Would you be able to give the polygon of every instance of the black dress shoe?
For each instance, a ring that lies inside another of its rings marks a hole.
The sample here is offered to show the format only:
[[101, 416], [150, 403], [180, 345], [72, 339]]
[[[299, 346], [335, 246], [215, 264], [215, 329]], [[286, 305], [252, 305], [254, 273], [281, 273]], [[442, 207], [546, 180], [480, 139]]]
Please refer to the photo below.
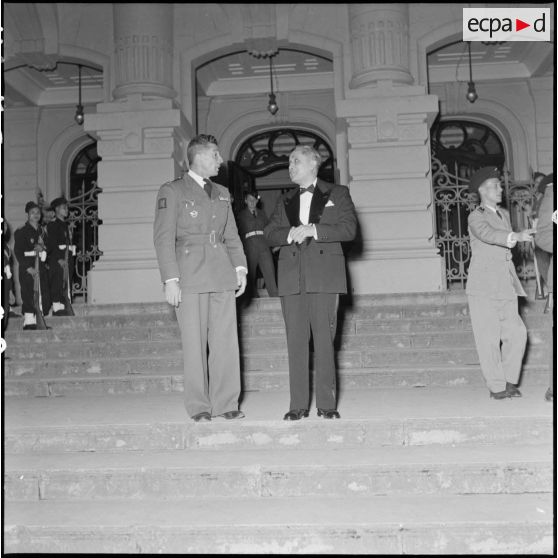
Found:
[[53, 316], [67, 316], [69, 315], [67, 311], [65, 309], [54, 312], [53, 310]]
[[283, 420], [293, 421], [294, 420], [300, 420], [301, 418], [305, 418], [309, 416], [309, 413], [307, 409], [299, 409], [297, 410], [291, 410], [287, 413], [284, 416]]
[[507, 390], [502, 390], [504, 391], [496, 392], [490, 392], [490, 398], [492, 398], [498, 400], [506, 399], [511, 397], [511, 396]]
[[326, 419], [335, 419], [333, 418], [339, 419], [340, 415], [338, 411], [334, 409], [326, 410], [318, 408], [317, 413], [318, 417], [322, 416]]
[[508, 393], [509, 397], [521, 397], [522, 395], [518, 388], [513, 384], [508, 382], [506, 384], [506, 392]]
[[37, 328], [38, 327], [34, 324], [28, 324], [23, 326], [23, 330], [36, 330]]
[[546, 392], [544, 397], [546, 401], [552, 402], [553, 400], [553, 388], [551, 387], [549, 387]]
[[202, 422], [211, 421], [211, 416], [209, 412], [202, 412], [192, 416], [192, 419], [196, 422]]
[[232, 410], [234, 411], [229, 411], [217, 416], [223, 417], [227, 420], [244, 418], [245, 416], [243, 412], [239, 410]]

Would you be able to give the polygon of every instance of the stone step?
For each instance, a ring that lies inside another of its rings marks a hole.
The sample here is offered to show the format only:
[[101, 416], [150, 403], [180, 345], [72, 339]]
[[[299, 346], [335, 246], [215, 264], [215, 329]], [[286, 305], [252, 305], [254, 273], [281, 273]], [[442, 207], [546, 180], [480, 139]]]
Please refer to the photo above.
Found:
[[[376, 331], [375, 324], [380, 329], [395, 329], [399, 328], [420, 330], [424, 328], [445, 329], [446, 325], [453, 328], [471, 327], [467, 303], [440, 307], [419, 306], [399, 307], [375, 307], [365, 306], [339, 309], [339, 329], [345, 331], [358, 331], [359, 323], [368, 330]], [[64, 334], [79, 336], [81, 330], [98, 329], [118, 329], [122, 328], [141, 329], [155, 329], [173, 326], [178, 327], [173, 309], [162, 307], [159, 312], [139, 313], [130, 305], [123, 305], [130, 310], [130, 314], [123, 314], [121, 309], [112, 314], [104, 314], [88, 313], [71, 317], [57, 317], [49, 316], [45, 319], [52, 328], [51, 332], [22, 332], [22, 318], [10, 318], [7, 339], [26, 340], [33, 338], [41, 339], [45, 334], [50, 334], [47, 339]], [[284, 322], [279, 305], [275, 308], [266, 308], [251, 310], [238, 310], [238, 320], [241, 328], [247, 328], [256, 334], [260, 328], [277, 326], [284, 329]], [[522, 317], [528, 327], [548, 327], [552, 319], [551, 314], [544, 314], [540, 308], [525, 307], [521, 311]]]
[[371, 496], [457, 494], [551, 493], [553, 484], [553, 454], [551, 445], [513, 445], [453, 447], [370, 447], [331, 449], [268, 450], [174, 451], [170, 452], [68, 453], [33, 455], [4, 455], [4, 500], [20, 501], [69, 500], [183, 500], [218, 497], [245, 498], [261, 497], [265, 498], [333, 496]]
[[[75, 355], [92, 357], [109, 354], [120, 356], [117, 352], [127, 350], [134, 354], [151, 350], [147, 347], [166, 352], [180, 347], [180, 333], [178, 325], [153, 328], [118, 328], [58, 330], [18, 331], [6, 336], [9, 356], [14, 359], [31, 358], [70, 358]], [[474, 346], [474, 339], [470, 325], [444, 319], [437, 323], [430, 321], [430, 328], [421, 320], [400, 323], [383, 321], [378, 328], [373, 322], [360, 322], [339, 332], [336, 339], [336, 350], [366, 347], [450, 347]], [[264, 346], [267, 350], [286, 350], [285, 327], [280, 326], [250, 326], [241, 328], [240, 335], [243, 351], [252, 352]], [[530, 343], [550, 343], [551, 329], [542, 324], [530, 324], [528, 331]]]
[[[183, 375], [182, 371], [173, 374], [155, 371], [152, 373], [103, 376], [93, 372], [87, 376], [79, 375], [69, 377], [49, 377], [48, 374], [35, 377], [7, 377], [4, 381], [4, 395], [8, 397], [50, 397], [79, 395], [102, 396], [102, 395], [183, 392]], [[398, 388], [436, 386], [440, 387], [485, 386], [479, 365], [461, 366], [432, 365], [428, 367], [380, 367], [365, 369], [339, 369], [338, 374], [338, 386], [340, 390], [379, 388]], [[289, 391], [288, 370], [248, 371], [243, 373], [242, 379], [244, 391]], [[549, 373], [546, 365], [524, 365], [522, 375], [521, 386], [549, 386]]]
[[4, 508], [4, 548], [7, 553], [111, 553], [310, 554], [465, 554], [553, 554], [553, 502], [551, 494], [492, 494], [470, 496], [446, 495], [348, 497], [292, 498], [199, 499], [185, 505], [181, 502], [136, 501], [62, 502], [6, 502]]
[[[5, 361], [5, 378], [42, 378], [65, 377], [119, 376], [131, 374], [166, 374], [183, 372], [182, 350], [178, 344], [168, 345], [166, 351], [159, 350], [150, 344], [137, 344], [138, 352], [134, 355], [125, 356], [130, 352], [129, 347], [115, 346], [114, 350], [116, 354], [104, 353], [92, 344], [89, 354], [85, 354], [80, 357], [63, 358], [64, 351], [71, 355], [72, 348], [64, 349], [58, 358], [50, 358], [38, 355], [33, 348], [32, 358], [9, 359]], [[378, 349], [367, 347], [361, 349], [341, 350], [336, 353], [337, 365], [339, 369], [365, 369], [414, 367], [421, 368], [445, 366], [449, 368], [479, 365], [477, 350], [473, 346], [464, 348], [440, 347]], [[288, 369], [288, 358], [286, 349], [281, 351], [266, 351], [263, 346], [260, 353], [247, 353], [242, 347], [241, 352], [241, 368], [245, 374], [254, 371], [279, 371]], [[528, 346], [523, 364], [547, 366], [550, 356], [550, 345], [542, 342]]]
[[534, 386], [523, 389], [523, 397], [500, 401], [489, 399], [486, 388], [361, 389], [341, 392], [339, 399], [340, 420], [326, 420], [317, 417], [315, 409], [311, 409], [309, 418], [292, 422], [281, 420], [289, 405], [288, 392], [244, 392], [241, 407], [246, 415], [245, 419], [233, 421], [218, 418], [209, 423], [194, 423], [186, 416], [181, 394], [114, 396], [91, 399], [87, 396], [18, 399], [6, 398], [4, 404], [4, 450], [5, 454], [76, 452], [104, 452], [192, 450], [273, 449], [357, 448], [389, 446], [435, 446], [446, 445], [463, 446], [501, 444], [552, 444], [553, 434], [552, 405], [542, 399], [545, 389]]

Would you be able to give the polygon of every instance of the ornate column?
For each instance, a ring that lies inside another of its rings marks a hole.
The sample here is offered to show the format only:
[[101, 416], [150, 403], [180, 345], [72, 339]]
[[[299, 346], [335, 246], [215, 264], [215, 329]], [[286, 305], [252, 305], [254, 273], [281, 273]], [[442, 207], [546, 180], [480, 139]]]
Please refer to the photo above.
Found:
[[98, 181], [102, 191], [99, 196], [99, 216], [102, 221], [99, 231], [99, 246], [103, 254], [88, 275], [88, 303], [117, 303], [162, 300], [162, 291], [152, 238], [152, 228], [156, 195], [161, 184], [176, 177], [183, 162], [183, 146], [191, 130], [173, 101], [175, 93], [172, 87], [172, 19], [173, 9], [171, 4], [114, 4], [113, 101], [99, 104], [96, 114], [85, 115], [84, 129], [95, 133], [98, 141], [97, 148], [102, 159], [98, 165]]
[[362, 240], [361, 250], [349, 259], [352, 289], [355, 294], [375, 293], [436, 291], [445, 289], [443, 260], [437, 253], [434, 236], [435, 219], [431, 184], [429, 128], [438, 111], [437, 97], [425, 94], [424, 87], [412, 85], [413, 79], [409, 69], [408, 28], [408, 6], [404, 4], [348, 4], [351, 33], [352, 78], [344, 99], [336, 100], [337, 115], [345, 120], [348, 140], [348, 159], [351, 193], [358, 211]]

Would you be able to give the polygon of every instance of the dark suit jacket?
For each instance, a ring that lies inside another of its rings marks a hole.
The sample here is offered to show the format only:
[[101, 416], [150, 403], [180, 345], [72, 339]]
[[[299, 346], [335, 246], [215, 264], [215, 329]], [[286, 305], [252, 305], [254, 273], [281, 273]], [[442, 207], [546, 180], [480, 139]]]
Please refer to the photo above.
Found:
[[300, 293], [300, 276], [303, 271], [305, 279], [306, 292], [319, 293], [347, 293], [345, 261], [341, 242], [354, 240], [357, 228], [356, 211], [347, 187], [328, 183], [318, 179], [310, 207], [309, 223], [315, 224], [318, 239], [309, 239], [300, 245], [286, 242], [291, 227], [301, 225], [299, 218], [300, 202], [299, 188], [294, 188], [279, 199], [265, 231], [265, 236], [271, 246], [281, 246], [278, 262], [278, 288], [280, 296]]

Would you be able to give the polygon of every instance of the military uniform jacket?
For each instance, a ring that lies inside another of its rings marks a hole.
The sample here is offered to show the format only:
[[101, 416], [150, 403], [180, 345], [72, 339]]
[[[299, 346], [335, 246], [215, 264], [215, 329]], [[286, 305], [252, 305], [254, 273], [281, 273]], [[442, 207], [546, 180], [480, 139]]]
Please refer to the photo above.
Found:
[[57, 262], [65, 257], [67, 246], [69, 250], [70, 243], [71, 241], [69, 232], [68, 223], [57, 218], [56, 218], [47, 224], [46, 244], [47, 252], [47, 257], [50, 262]]
[[187, 293], [220, 292], [237, 289], [237, 280], [236, 267], [247, 265], [242, 245], [233, 215], [229, 190], [213, 181], [211, 199], [195, 180], [186, 174], [182, 178], [162, 185], [157, 196], [153, 238], [162, 281], [179, 277], [181, 290]]
[[306, 293], [347, 293], [347, 283], [344, 254], [341, 243], [355, 239], [357, 227], [356, 211], [347, 187], [328, 183], [318, 179], [310, 207], [309, 222], [316, 225], [317, 239], [312, 238], [301, 244], [287, 243], [287, 238], [291, 227], [299, 226], [300, 199], [299, 188], [294, 188], [279, 199], [276, 207], [265, 230], [266, 237], [271, 246], [281, 246], [278, 261], [278, 290], [280, 296], [300, 293], [300, 276], [304, 273]]
[[518, 278], [512, 258], [512, 251], [507, 245], [507, 239], [512, 230], [508, 212], [503, 209], [498, 209], [502, 215], [502, 219], [492, 210], [479, 206], [468, 215], [468, 226], [472, 256], [468, 272], [466, 291], [467, 295], [485, 296], [493, 299], [506, 300], [514, 299], [518, 296], [527, 296]]
[[41, 228], [36, 229], [27, 221], [22, 227], [15, 231], [14, 236], [14, 252], [18, 262], [20, 275], [26, 273], [28, 268], [35, 268], [35, 254], [34, 249], [37, 244], [42, 244]]

